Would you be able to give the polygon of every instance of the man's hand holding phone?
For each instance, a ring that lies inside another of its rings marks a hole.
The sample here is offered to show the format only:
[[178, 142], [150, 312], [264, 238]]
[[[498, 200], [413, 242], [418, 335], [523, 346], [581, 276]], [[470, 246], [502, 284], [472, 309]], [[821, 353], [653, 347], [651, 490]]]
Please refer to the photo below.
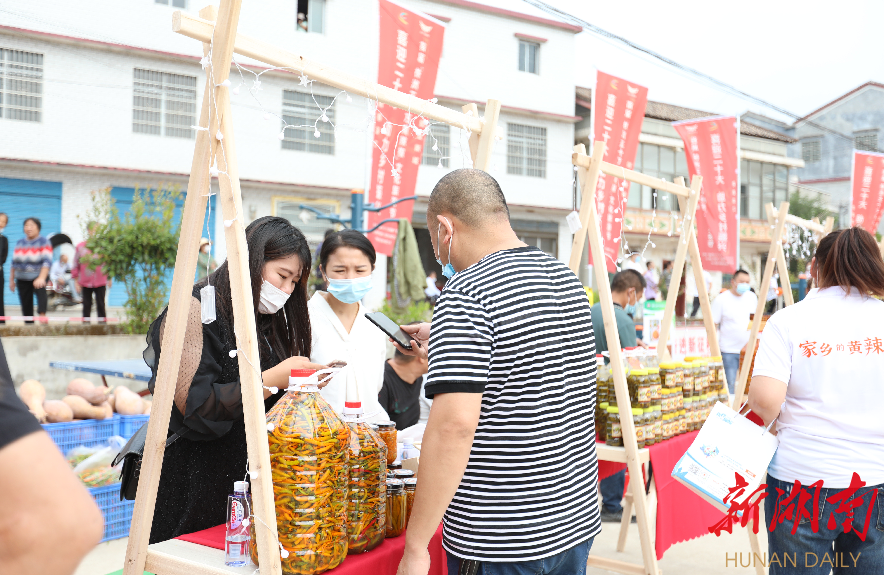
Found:
[[428, 344], [430, 333], [430, 323], [425, 322], [420, 324], [404, 325], [400, 326], [401, 330], [411, 337], [412, 350], [407, 350], [401, 346], [392, 338], [389, 339], [402, 354], [420, 357], [426, 359], [428, 356]]

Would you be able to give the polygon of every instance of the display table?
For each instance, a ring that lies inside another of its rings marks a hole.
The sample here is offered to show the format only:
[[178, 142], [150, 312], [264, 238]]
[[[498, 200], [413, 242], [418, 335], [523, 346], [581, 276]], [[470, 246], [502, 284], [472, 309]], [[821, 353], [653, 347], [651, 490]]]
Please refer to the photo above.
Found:
[[[405, 542], [405, 533], [398, 537], [387, 539], [379, 546], [370, 552], [356, 555], [349, 555], [340, 566], [328, 572], [337, 575], [395, 575], [404, 550]], [[225, 526], [220, 525], [209, 529], [181, 536], [173, 540], [149, 546], [157, 551], [176, 552], [180, 553], [184, 546], [198, 547], [189, 551], [206, 555], [210, 548], [215, 550], [209, 561], [224, 568], [224, 548]], [[429, 549], [431, 560], [429, 575], [447, 575], [446, 555], [442, 545], [442, 526], [440, 525], [430, 542]], [[227, 568], [232, 573], [253, 573], [255, 569], [254, 564], [246, 568]], [[158, 549], [164, 545], [169, 549]]]
[[[655, 547], [657, 559], [661, 559], [665, 551], [674, 544], [710, 534], [708, 528], [721, 520], [725, 515], [671, 477], [672, 470], [693, 442], [699, 431], [693, 431], [639, 450], [640, 463], [650, 462], [652, 476], [651, 505], [656, 503], [655, 526]], [[625, 461], [625, 448], [597, 444], [599, 460], [599, 479], [606, 477], [625, 467], [620, 461]], [[627, 490], [624, 514], [617, 551], [623, 551], [632, 510], [631, 493]]]

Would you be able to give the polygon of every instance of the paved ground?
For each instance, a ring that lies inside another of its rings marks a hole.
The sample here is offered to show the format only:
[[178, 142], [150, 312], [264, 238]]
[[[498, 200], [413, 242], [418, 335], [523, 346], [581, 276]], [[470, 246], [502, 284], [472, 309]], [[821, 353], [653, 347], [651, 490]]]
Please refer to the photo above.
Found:
[[[754, 568], [735, 566], [735, 554], [743, 553], [744, 564], [750, 560], [751, 554], [748, 537], [745, 530], [736, 526], [733, 535], [723, 534], [718, 538], [711, 534], [701, 538], [677, 544], [670, 548], [659, 563], [663, 574], [676, 575], [688, 574], [709, 575], [754, 575]], [[122, 569], [128, 539], [120, 539], [101, 544], [85, 558], [74, 575], [107, 575]], [[619, 525], [606, 523], [601, 534], [595, 539], [591, 554], [636, 563], [641, 561], [637, 525], [631, 525], [625, 552], [617, 553], [616, 547]], [[759, 531], [759, 542], [763, 552], [767, 547], [765, 532]], [[587, 575], [604, 575], [611, 572], [598, 569], [588, 569]], [[729, 567], [725, 562], [726, 555], [732, 557]]]

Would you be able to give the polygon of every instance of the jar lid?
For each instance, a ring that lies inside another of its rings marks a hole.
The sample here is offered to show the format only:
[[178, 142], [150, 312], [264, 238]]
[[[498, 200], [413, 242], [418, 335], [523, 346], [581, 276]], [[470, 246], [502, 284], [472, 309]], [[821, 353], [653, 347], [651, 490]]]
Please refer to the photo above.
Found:
[[672, 388], [671, 389], [672, 392], [681, 394], [683, 392], [683, 388], [679, 386]]
[[599, 404], [599, 408], [603, 410], [606, 410], [609, 405], [609, 403], [607, 402], [603, 402]]
[[630, 371], [632, 375], [640, 376], [644, 376], [648, 375], [648, 373], [646, 369], [634, 369]]
[[673, 369], [677, 367], [676, 363], [672, 362], [662, 362], [658, 365], [660, 369]]
[[705, 400], [709, 397], [705, 394], [701, 394], [700, 397], [701, 400]]
[[401, 491], [404, 487], [403, 481], [393, 478], [395, 479], [387, 478], [386, 483], [388, 493], [393, 493]]
[[639, 408], [632, 408], [632, 410], [631, 410], [633, 415], [640, 415], [643, 413], [643, 409]]
[[651, 407], [657, 412], [661, 412], [662, 410], [662, 408], [660, 404], [657, 404]]
[[722, 362], [723, 360], [721, 355], [717, 355], [719, 356], [712, 356], [711, 359], [716, 362]]
[[648, 373], [649, 374], [659, 374], [660, 369], [655, 367], [649, 367], [651, 368], [646, 368], [646, 370]]
[[377, 425], [379, 430], [395, 430], [396, 426], [395, 422], [391, 421], [386, 421], [384, 422], [377, 422], [376, 425]]
[[664, 414], [662, 418], [665, 421], [669, 420], [671, 419], [671, 415], [667, 413], [668, 414]]
[[646, 414], [652, 413], [655, 409], [654, 407], [647, 407], [649, 408], [644, 408], [643, 412]]
[[401, 460], [398, 460], [398, 459], [393, 462], [388, 464], [387, 466], [389, 470], [401, 470], [402, 468]]
[[397, 469], [393, 471], [396, 478], [401, 480], [413, 477], [414, 475], [414, 471], [406, 469]]
[[607, 412], [610, 413], [615, 413], [615, 414], [619, 413], [619, 408], [616, 406], [610, 406], [607, 408]]
[[411, 477], [403, 480], [404, 485], [407, 490], [415, 488], [417, 483], [417, 479], [413, 477]]
[[678, 411], [679, 415], [684, 416], [686, 413], [687, 412], [683, 409], [682, 409]]

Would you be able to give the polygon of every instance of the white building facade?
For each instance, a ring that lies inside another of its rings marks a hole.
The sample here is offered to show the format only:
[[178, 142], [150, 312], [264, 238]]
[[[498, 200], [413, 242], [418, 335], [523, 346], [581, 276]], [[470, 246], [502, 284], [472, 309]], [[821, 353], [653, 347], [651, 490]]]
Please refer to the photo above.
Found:
[[[204, 5], [193, 0], [98, 0], [85, 7], [60, 0], [6, 0], [0, 16], [0, 209], [11, 216], [6, 233], [14, 244], [26, 216], [42, 218], [44, 234], [63, 231], [79, 242], [92, 191], [109, 188], [123, 211], [135, 188], [171, 184], [186, 188], [205, 81], [200, 43], [171, 32], [172, 13], [178, 8], [195, 14]], [[503, 104], [499, 126], [505, 140], [496, 143], [492, 171], [509, 201], [514, 228], [522, 238], [567, 262], [572, 239], [564, 218], [573, 208], [570, 154], [574, 139], [574, 34], [580, 30], [537, 13], [516, 13], [504, 8], [460, 0], [413, 0], [402, 5], [431, 14], [446, 23], [444, 47], [435, 91], [441, 104], [457, 109], [467, 103], [497, 99]], [[327, 113], [330, 123], [318, 122], [319, 139], [312, 130], [288, 128], [280, 141], [281, 117], [294, 126], [317, 121], [321, 113], [313, 99], [325, 108], [339, 92], [314, 83], [312, 90], [299, 85], [298, 76], [237, 58], [243, 68], [231, 71], [233, 115], [246, 221], [270, 214], [288, 218], [317, 243], [329, 225], [314, 218], [302, 220], [301, 203], [348, 217], [351, 189], [365, 189], [370, 160], [369, 103], [358, 95], [337, 98]], [[375, 80], [378, 66], [378, 3], [340, 0], [269, 1], [244, 3], [238, 31], [357, 76]], [[427, 250], [426, 199], [437, 180], [449, 170], [464, 166], [467, 156], [458, 130], [437, 126], [438, 154], [426, 147], [418, 178], [413, 220], [428, 270], [435, 264]], [[201, 235], [213, 237], [216, 260], [225, 258], [222, 218], [212, 212]], [[125, 297], [120, 286], [113, 289], [109, 304], [120, 305]], [[17, 297], [6, 291], [7, 304], [17, 303]]]

